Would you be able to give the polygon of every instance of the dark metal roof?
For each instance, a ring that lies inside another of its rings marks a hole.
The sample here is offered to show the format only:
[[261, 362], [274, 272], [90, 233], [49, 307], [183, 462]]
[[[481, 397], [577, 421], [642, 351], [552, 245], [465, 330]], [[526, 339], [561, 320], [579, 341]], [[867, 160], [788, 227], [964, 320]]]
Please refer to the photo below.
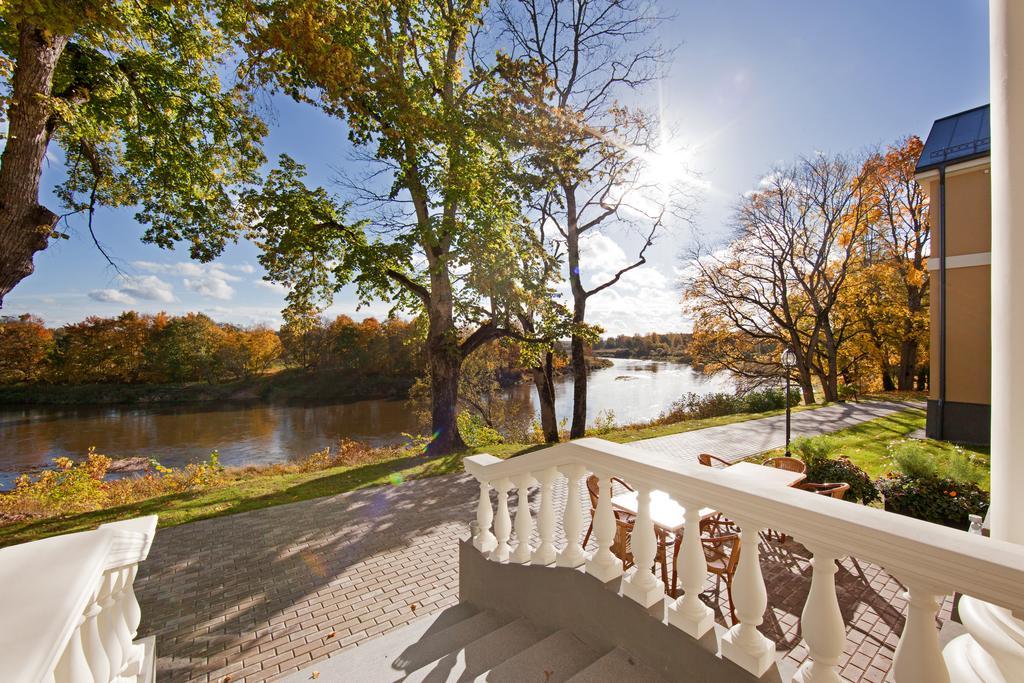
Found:
[[916, 168], [917, 173], [947, 164], [988, 156], [990, 152], [990, 111], [989, 104], [939, 119], [934, 122], [926, 140]]

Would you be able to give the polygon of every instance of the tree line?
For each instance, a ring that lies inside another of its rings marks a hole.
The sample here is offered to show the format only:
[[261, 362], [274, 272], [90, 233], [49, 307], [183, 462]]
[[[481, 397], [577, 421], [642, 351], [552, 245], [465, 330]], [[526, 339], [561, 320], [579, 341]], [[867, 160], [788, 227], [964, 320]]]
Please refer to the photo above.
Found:
[[692, 356], [711, 370], [727, 370], [750, 385], [778, 382], [785, 372], [780, 363], [781, 350], [791, 348], [797, 360], [790, 373], [808, 403], [815, 401], [817, 386], [828, 402], [841, 399], [841, 386], [905, 390], [925, 388], [927, 382], [929, 281], [926, 267], [930, 230], [927, 199], [913, 174], [923, 143], [911, 136], [861, 160], [841, 155], [818, 154], [772, 170], [756, 190], [746, 195], [735, 211], [733, 236], [724, 247], [697, 247], [687, 262], [683, 287], [687, 310], [694, 319]]
[[601, 355], [614, 355], [620, 357], [655, 358], [663, 358], [670, 359], [680, 362], [690, 362], [689, 346], [693, 335], [689, 333], [653, 333], [628, 335], [624, 334], [600, 338], [592, 344], [592, 349]]
[[162, 313], [153, 316], [130, 311], [114, 317], [90, 316], [83, 321], [51, 329], [38, 317], [27, 315], [0, 318], [0, 384], [36, 383], [69, 384], [119, 383], [124, 384], [204, 382], [215, 383], [241, 380], [266, 373], [276, 366], [301, 368], [312, 371], [332, 369], [347, 370], [363, 375], [418, 376], [423, 368], [417, 323], [392, 318], [381, 322], [371, 317], [357, 323], [344, 314], [333, 320], [322, 319], [299, 334], [286, 326], [279, 332], [264, 326], [245, 327], [217, 322], [198, 312], [175, 317]]
[[[354, 283], [362, 300], [384, 300], [424, 322], [419, 354], [430, 377], [431, 453], [446, 453], [464, 446], [456, 420], [461, 369], [468, 357], [500, 340], [516, 340], [525, 348], [540, 401], [545, 438], [558, 440], [552, 381], [556, 340], [569, 338], [575, 391], [570, 433], [582, 437], [586, 424], [586, 347], [601, 331], [587, 316], [587, 301], [646, 263], [648, 249], [688, 203], [681, 184], [666, 179], [662, 124], [656, 110], [635, 104], [664, 71], [672, 51], [659, 43], [657, 5], [639, 0], [417, 0], [402, 2], [351, 0], [194, 0], [148, 5], [100, 0], [60, 3], [14, 0], [0, 8], [0, 108], [8, 133], [0, 167], [0, 300], [33, 271], [33, 257], [55, 240], [71, 238], [70, 221], [84, 221], [98, 249], [95, 207], [134, 207], [146, 241], [164, 249], [183, 244], [195, 260], [211, 261], [233, 240], [248, 239], [258, 246], [268, 280], [289, 287], [286, 326], [293, 339], [306, 340], [300, 363], [319, 362], [317, 322], [339, 288]], [[305, 167], [284, 154], [264, 173], [263, 139], [268, 129], [257, 94], [280, 93], [342, 122], [361, 162], [340, 179], [341, 195], [307, 185]], [[640, 246], [616, 273], [588, 267], [586, 241], [601, 232], [641, 233]], [[50, 207], [40, 201], [40, 176], [51, 145], [58, 147], [65, 174]], [[571, 299], [563, 304], [555, 293], [568, 280]]]

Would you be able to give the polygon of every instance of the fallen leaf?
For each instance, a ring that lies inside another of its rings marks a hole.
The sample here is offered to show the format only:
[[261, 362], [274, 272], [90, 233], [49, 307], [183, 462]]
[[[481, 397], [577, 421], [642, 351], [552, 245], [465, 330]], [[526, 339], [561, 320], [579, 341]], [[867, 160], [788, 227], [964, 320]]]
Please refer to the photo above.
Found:
[[320, 672], [318, 671], [313, 671], [311, 675], [311, 678], [314, 679], [318, 679], [320, 675]]
[[554, 672], [551, 670], [544, 670], [545, 680], [545, 682], [549, 681]]
[[410, 606], [412, 611], [415, 612], [417, 608], [417, 607], [416, 603], [411, 603]]
[[227, 675], [226, 675], [221, 679], [222, 683], [229, 683], [233, 680], [231, 675], [229, 674]]
[[334, 631], [331, 631], [326, 637], [328, 639], [333, 638], [338, 634]]

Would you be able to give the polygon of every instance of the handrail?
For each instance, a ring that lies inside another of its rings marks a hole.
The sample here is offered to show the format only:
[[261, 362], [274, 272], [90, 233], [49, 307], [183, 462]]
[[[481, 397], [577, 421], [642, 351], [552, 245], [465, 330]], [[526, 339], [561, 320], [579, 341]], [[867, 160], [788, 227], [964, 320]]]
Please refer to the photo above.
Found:
[[[1024, 546], [975, 535], [877, 509], [785, 487], [735, 479], [729, 472], [677, 460], [665, 454], [591, 438], [557, 445], [504, 461], [487, 454], [465, 457], [464, 468], [481, 484], [472, 544], [492, 561], [580, 568], [603, 583], [620, 579], [621, 595], [648, 607], [665, 600], [663, 583], [651, 571], [657, 549], [651, 509], [653, 491], [662, 490], [686, 510], [715, 509], [738, 527], [740, 552], [731, 592], [737, 620], [720, 638], [720, 654], [756, 676], [762, 676], [775, 662], [775, 645], [757, 630], [767, 606], [767, 593], [760, 567], [759, 533], [767, 527], [798, 539], [811, 552], [812, 580], [802, 615], [802, 631], [809, 655], [793, 680], [799, 683], [836, 680], [846, 639], [846, 628], [835, 589], [836, 560], [850, 555], [879, 565], [906, 587], [907, 617], [894, 657], [892, 672], [896, 683], [947, 683], [950, 679], [935, 625], [942, 596], [955, 592], [1024, 616]], [[674, 567], [682, 578], [683, 595], [666, 605], [667, 622], [692, 638], [701, 638], [714, 626], [713, 612], [697, 598], [707, 575], [700, 516], [687, 514]], [[633, 566], [625, 574], [613, 550], [617, 534], [612, 504], [611, 477], [622, 478], [637, 490], [637, 507], [630, 538]], [[598, 476], [599, 490], [590, 522], [597, 549], [586, 553], [580, 542], [582, 480], [589, 471]], [[564, 475], [567, 489], [563, 516], [564, 544], [556, 538], [554, 482]], [[537, 525], [530, 505], [519, 505], [538, 486]], [[514, 493], [517, 501], [513, 523], [508, 497]], [[492, 508], [491, 488], [497, 491], [497, 509]], [[985, 650], [988, 655], [999, 658], [1002, 653]], [[540, 544], [531, 547], [535, 533]]]
[[570, 464], [611, 472], [634, 483], [645, 483], [654, 488], [708, 501], [731, 517], [762, 521], [762, 526], [777, 529], [802, 540], [811, 540], [840, 554], [865, 559], [903, 577], [913, 577], [940, 592], [958, 591], [1011, 609], [1016, 616], [1024, 616], [1024, 546], [963, 532], [909, 517], [788, 488], [750, 485], [745, 481], [742, 488], [717, 469], [692, 464], [660, 454], [596, 438], [585, 438], [504, 460], [485, 454], [466, 457], [465, 470], [479, 479], [511, 478], [525, 473]]
[[131, 586], [138, 565], [148, 554], [155, 532], [157, 516], [149, 516], [100, 526], [97, 530], [57, 536], [0, 550], [0, 667], [5, 679], [31, 681], [60, 681], [80, 675], [85, 669], [92, 680], [142, 677], [144, 664], [137, 660], [140, 653], [132, 643], [138, 623], [138, 606]]

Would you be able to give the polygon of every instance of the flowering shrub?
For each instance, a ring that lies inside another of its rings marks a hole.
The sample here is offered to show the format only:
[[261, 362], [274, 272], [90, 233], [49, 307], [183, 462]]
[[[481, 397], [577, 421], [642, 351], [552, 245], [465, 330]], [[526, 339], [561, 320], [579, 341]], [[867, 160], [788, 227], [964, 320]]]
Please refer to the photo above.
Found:
[[845, 500], [858, 501], [864, 504], [869, 504], [879, 499], [879, 492], [870, 475], [851, 461], [847, 456], [832, 457], [834, 452], [841, 448], [841, 442], [830, 436], [821, 436], [812, 438], [804, 437], [796, 439], [791, 443], [791, 449], [807, 464], [807, 481], [817, 483], [846, 483], [851, 486], [845, 496]]
[[26, 474], [19, 477], [12, 492], [0, 497], [0, 513], [19, 512], [23, 514], [67, 514], [92, 510], [101, 506], [106, 500], [104, 478], [112, 460], [106, 456], [96, 453], [94, 448], [90, 448], [86, 460], [76, 463], [66, 456], [54, 459], [55, 468], [42, 472], [35, 480]]
[[885, 510], [960, 529], [968, 529], [970, 514], [986, 515], [989, 505], [989, 494], [973, 483], [957, 481], [949, 478], [932, 476], [916, 478], [899, 473], [891, 473], [877, 482], [885, 501]]

